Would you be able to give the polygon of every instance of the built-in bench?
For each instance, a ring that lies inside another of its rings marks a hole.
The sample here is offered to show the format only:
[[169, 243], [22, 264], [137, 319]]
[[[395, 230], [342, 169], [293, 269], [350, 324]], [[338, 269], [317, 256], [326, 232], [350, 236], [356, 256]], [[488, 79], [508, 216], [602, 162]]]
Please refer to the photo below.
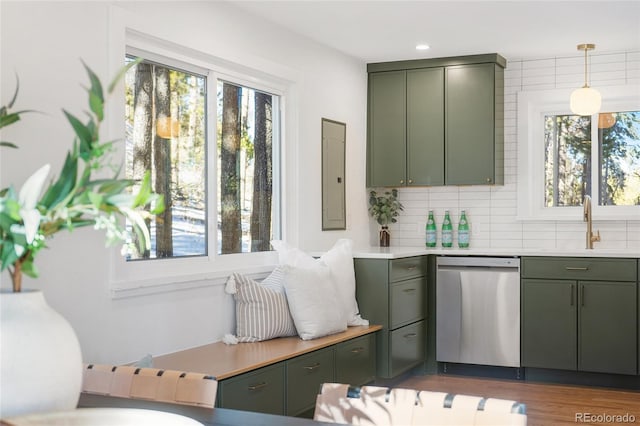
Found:
[[357, 387], [375, 380], [376, 364], [376, 332], [382, 328], [378, 325], [350, 327], [343, 332], [311, 340], [302, 340], [298, 337], [283, 337], [261, 342], [227, 345], [221, 341], [153, 358], [153, 368], [198, 372], [211, 376], [218, 381], [218, 387], [216, 407], [229, 408], [294, 416], [312, 414], [318, 392], [322, 383], [331, 382], [348, 383]]

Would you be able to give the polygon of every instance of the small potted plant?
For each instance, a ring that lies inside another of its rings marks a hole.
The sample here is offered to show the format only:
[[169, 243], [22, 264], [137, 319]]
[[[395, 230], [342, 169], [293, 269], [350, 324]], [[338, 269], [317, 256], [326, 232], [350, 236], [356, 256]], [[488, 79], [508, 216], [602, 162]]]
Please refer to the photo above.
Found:
[[390, 242], [390, 233], [388, 229], [388, 224], [397, 222], [396, 218], [403, 209], [403, 205], [397, 200], [397, 189], [392, 189], [385, 192], [379, 196], [375, 190], [371, 190], [369, 194], [369, 213], [381, 227], [379, 236], [380, 246], [383, 247], [388, 247]]

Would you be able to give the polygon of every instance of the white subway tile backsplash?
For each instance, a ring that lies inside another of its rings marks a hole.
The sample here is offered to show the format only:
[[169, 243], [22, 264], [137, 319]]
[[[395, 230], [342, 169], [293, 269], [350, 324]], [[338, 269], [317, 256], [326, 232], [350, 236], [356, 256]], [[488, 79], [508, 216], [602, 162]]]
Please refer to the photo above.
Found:
[[[445, 210], [449, 209], [455, 229], [458, 223], [460, 210], [465, 209], [470, 223], [472, 248], [515, 248], [584, 249], [586, 224], [580, 220], [579, 211], [575, 221], [564, 221], [524, 222], [516, 220], [517, 198], [517, 92], [561, 88], [578, 88], [584, 83], [584, 57], [576, 51], [576, 56], [509, 61], [505, 70], [504, 107], [504, 132], [505, 186], [454, 186], [407, 188], [399, 188], [399, 198], [405, 207], [397, 224], [391, 225], [391, 244], [401, 246], [424, 246], [424, 228], [428, 210], [434, 210], [438, 227], [438, 241], [441, 242], [440, 230]], [[640, 84], [640, 52], [598, 53], [589, 54], [591, 84], [595, 86], [634, 84]], [[593, 230], [600, 230], [602, 238], [596, 247], [607, 248], [626, 248], [640, 252], [640, 221], [595, 221]]]

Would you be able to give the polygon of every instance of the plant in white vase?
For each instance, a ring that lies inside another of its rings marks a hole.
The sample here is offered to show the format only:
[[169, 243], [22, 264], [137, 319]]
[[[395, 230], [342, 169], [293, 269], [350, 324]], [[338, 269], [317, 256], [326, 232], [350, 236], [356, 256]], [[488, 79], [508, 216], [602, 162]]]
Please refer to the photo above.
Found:
[[[110, 154], [114, 151], [114, 141], [101, 141], [98, 129], [104, 118], [104, 96], [102, 84], [94, 72], [85, 65], [91, 83], [87, 89], [89, 101], [88, 119], [85, 123], [67, 111], [63, 111], [75, 134], [75, 140], [56, 179], [48, 181], [50, 168], [48, 164], [42, 166], [26, 180], [18, 191], [13, 185], [0, 190], [0, 272], [7, 270], [11, 278], [12, 287], [10, 292], [0, 291], [0, 324], [2, 328], [0, 347], [0, 380], [2, 387], [0, 398], [0, 418], [36, 412], [74, 409], [78, 399], [82, 377], [82, 358], [77, 337], [68, 322], [48, 305], [40, 291], [22, 291], [22, 276], [38, 277], [34, 259], [50, 238], [60, 231], [89, 226], [105, 231], [108, 244], [132, 239], [142, 250], [150, 248], [150, 238], [145, 219], [164, 210], [163, 196], [152, 193], [149, 173], [139, 182], [118, 177], [122, 166], [113, 165]], [[19, 89], [8, 104], [0, 108], [0, 129], [16, 123], [26, 111], [11, 111]], [[138, 62], [133, 62], [121, 70], [108, 88], [108, 94], [112, 92], [128, 68]], [[18, 148], [16, 144], [0, 139], [0, 147]], [[125, 220], [129, 223], [137, 238], [130, 239]]]

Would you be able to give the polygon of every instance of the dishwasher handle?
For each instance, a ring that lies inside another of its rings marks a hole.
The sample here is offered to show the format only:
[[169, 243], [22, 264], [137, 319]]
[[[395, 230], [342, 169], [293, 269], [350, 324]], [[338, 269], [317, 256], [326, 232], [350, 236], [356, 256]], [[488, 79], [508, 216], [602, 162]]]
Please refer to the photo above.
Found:
[[442, 256], [437, 258], [436, 261], [437, 267], [442, 269], [451, 267], [454, 268], [502, 268], [519, 269], [520, 265], [520, 258], [502, 257], [479, 257], [467, 256], [463, 257], [447, 256]]

